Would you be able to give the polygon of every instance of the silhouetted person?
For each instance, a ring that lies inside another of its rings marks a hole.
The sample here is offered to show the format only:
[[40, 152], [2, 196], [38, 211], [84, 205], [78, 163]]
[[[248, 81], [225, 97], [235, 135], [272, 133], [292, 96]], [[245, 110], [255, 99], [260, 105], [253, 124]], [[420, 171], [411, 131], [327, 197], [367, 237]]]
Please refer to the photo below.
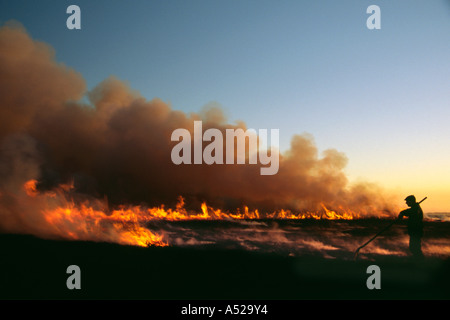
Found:
[[416, 198], [412, 195], [405, 198], [406, 203], [410, 208], [407, 209], [400, 212], [398, 218], [401, 219], [405, 216], [408, 217], [407, 227], [408, 233], [410, 237], [409, 245], [409, 249], [413, 257], [419, 258], [423, 258], [423, 255], [421, 247], [421, 239], [423, 235], [423, 212], [420, 206], [416, 201]]

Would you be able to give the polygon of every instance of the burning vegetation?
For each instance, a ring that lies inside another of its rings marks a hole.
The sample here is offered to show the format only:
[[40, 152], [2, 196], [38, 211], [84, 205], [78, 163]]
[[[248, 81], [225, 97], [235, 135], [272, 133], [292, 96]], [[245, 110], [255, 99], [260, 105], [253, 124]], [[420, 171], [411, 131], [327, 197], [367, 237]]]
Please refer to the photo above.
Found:
[[245, 205], [242, 211], [238, 209], [234, 212], [228, 212], [210, 207], [204, 201], [201, 206], [201, 212], [189, 211], [185, 208], [184, 198], [180, 196], [175, 209], [167, 208], [163, 205], [151, 208], [142, 206], [122, 205], [110, 209], [106, 200], [87, 198], [81, 199], [79, 194], [74, 191], [72, 184], [64, 184], [50, 191], [39, 192], [37, 186], [37, 180], [31, 180], [24, 183], [23, 190], [28, 199], [28, 203], [35, 211], [34, 216], [40, 216], [41, 223], [32, 228], [32, 233], [46, 237], [57, 237], [76, 240], [87, 240], [109, 242], [115, 242], [121, 244], [143, 246], [166, 246], [170, 244], [163, 239], [163, 235], [157, 234], [146, 228], [147, 223], [157, 221], [190, 221], [223, 220], [231, 221], [236, 220], [276, 220], [285, 219], [289, 220], [308, 219], [350, 220], [361, 217], [356, 213], [350, 212], [340, 213], [329, 209], [324, 205], [322, 205], [323, 210], [318, 212], [302, 212], [296, 213], [289, 210], [282, 210], [264, 213], [260, 213], [257, 209], [251, 210]]

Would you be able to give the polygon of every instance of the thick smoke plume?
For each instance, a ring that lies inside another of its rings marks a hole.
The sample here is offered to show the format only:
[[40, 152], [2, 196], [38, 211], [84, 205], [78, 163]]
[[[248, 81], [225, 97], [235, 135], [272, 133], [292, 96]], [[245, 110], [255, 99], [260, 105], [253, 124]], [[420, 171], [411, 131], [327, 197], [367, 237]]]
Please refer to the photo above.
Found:
[[[290, 150], [280, 155], [280, 165], [278, 173], [272, 176], [260, 176], [260, 165], [174, 165], [171, 160], [171, 151], [176, 143], [171, 141], [171, 133], [178, 128], [186, 128], [192, 132], [194, 120], [203, 120], [203, 130], [216, 127], [223, 132], [227, 129], [246, 128], [245, 123], [229, 124], [220, 108], [211, 108], [189, 114], [175, 110], [159, 99], [148, 101], [115, 77], [108, 78], [86, 94], [86, 83], [79, 73], [56, 61], [53, 50], [49, 45], [33, 40], [23, 27], [7, 24], [0, 29], [0, 192], [1, 226], [7, 230], [18, 224], [34, 223], [24, 215], [26, 203], [21, 203], [19, 211], [13, 200], [28, 179], [37, 179], [39, 190], [50, 190], [59, 184], [73, 181], [76, 192], [100, 199], [107, 199], [110, 205], [121, 204], [173, 205], [181, 194], [187, 204], [198, 209], [203, 201], [214, 207], [231, 210], [247, 205], [250, 209], [267, 210], [321, 210], [323, 204], [332, 209], [350, 210], [361, 213], [379, 213], [389, 208], [381, 190], [368, 184], [350, 185], [344, 171], [348, 159], [344, 154], [335, 150], [326, 150], [321, 157], [311, 135], [297, 135], [292, 138]], [[87, 94], [90, 102], [86, 104], [79, 101]]]

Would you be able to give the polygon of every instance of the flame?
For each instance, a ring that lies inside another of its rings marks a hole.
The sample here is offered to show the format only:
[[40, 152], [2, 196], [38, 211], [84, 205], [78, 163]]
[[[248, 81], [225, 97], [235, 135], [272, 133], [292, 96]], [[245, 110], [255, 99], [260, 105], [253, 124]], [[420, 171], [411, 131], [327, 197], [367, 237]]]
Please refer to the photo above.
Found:
[[235, 213], [222, 211], [209, 206], [204, 201], [201, 206], [202, 214], [194, 213], [189, 213], [184, 207], [184, 199], [180, 196], [175, 210], [171, 209], [165, 209], [164, 206], [152, 208], [144, 209], [137, 207], [132, 208], [133, 213], [127, 213], [128, 216], [134, 215], [139, 216], [147, 221], [157, 219], [172, 221], [187, 220], [233, 220], [248, 219], [252, 220], [261, 219], [321, 219], [338, 220], [336, 219], [351, 220], [361, 216], [354, 212], [344, 211], [341, 213], [328, 209], [324, 204], [320, 204], [325, 212], [305, 212], [295, 213], [290, 210], [283, 209], [269, 213], [262, 214], [256, 209], [252, 211], [245, 205], [242, 212], [238, 208]]
[[124, 214], [119, 214], [115, 210], [111, 215], [107, 215], [104, 211], [94, 209], [83, 204], [78, 207], [71, 203], [64, 207], [57, 207], [56, 209], [43, 211], [45, 219], [57, 234], [63, 234], [70, 239], [79, 240], [92, 240], [112, 242], [116, 242], [122, 244], [142, 246], [165, 246], [169, 245], [162, 240], [162, 236], [154, 234], [139, 224], [139, 220], [132, 216], [128, 216]]
[[140, 213], [133, 210], [118, 210], [108, 211], [104, 203], [96, 204], [102, 208], [98, 209], [86, 202], [77, 204], [72, 200], [67, 200], [66, 194], [73, 189], [73, 183], [60, 185], [58, 189], [41, 193], [38, 190], [36, 180], [29, 180], [23, 186], [27, 196], [40, 201], [35, 204], [42, 206], [41, 213], [46, 224], [44, 227], [50, 234], [74, 240], [84, 240], [114, 242], [121, 244], [141, 246], [166, 246], [169, 244], [163, 241], [162, 235], [155, 234], [140, 224], [143, 220], [138, 214]]
[[28, 181], [23, 185], [23, 187], [26, 193], [29, 197], [34, 197], [38, 195], [39, 193], [37, 190], [37, 180], [33, 179]]
[[325, 216], [326, 214], [327, 219], [334, 220], [339, 219], [348, 220], [352, 220], [355, 218], [359, 218], [359, 215], [355, 213], [349, 213], [344, 211], [340, 214], [335, 212], [336, 211], [328, 210], [323, 203], [321, 205], [325, 211]]
[[168, 246], [169, 244], [163, 240], [163, 236], [152, 232], [145, 227], [146, 223], [157, 220], [172, 221], [195, 220], [217, 220], [268, 219], [326, 219], [335, 220], [339, 219], [348, 220], [360, 218], [360, 214], [341, 208], [337, 211], [328, 209], [325, 204], [321, 204], [322, 210], [315, 212], [294, 212], [290, 210], [280, 210], [262, 214], [257, 209], [251, 210], [245, 205], [242, 210], [238, 209], [234, 212], [228, 212], [208, 206], [206, 202], [201, 203], [201, 213], [186, 211], [184, 198], [180, 196], [175, 209], [166, 208], [162, 205], [158, 207], [149, 208], [138, 206], [123, 205], [113, 209], [109, 209], [106, 201], [75, 201], [70, 196], [73, 189], [73, 183], [65, 184], [51, 191], [40, 192], [37, 187], [37, 180], [30, 180], [25, 183], [23, 187], [27, 196], [31, 199], [38, 199], [45, 204], [40, 211], [52, 234], [75, 240], [88, 240], [114, 242], [122, 244], [142, 246]]

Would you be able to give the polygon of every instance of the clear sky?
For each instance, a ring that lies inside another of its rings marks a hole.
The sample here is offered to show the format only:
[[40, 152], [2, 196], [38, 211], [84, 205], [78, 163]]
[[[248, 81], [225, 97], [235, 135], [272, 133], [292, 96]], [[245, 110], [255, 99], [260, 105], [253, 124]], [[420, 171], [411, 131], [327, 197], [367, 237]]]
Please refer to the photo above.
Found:
[[[349, 160], [346, 171], [351, 181], [369, 181], [400, 194], [399, 204], [403, 204], [403, 197], [409, 194], [428, 198], [424, 211], [450, 211], [450, 0], [354, 0], [292, 1], [258, 0], [108, 1], [0, 1], [0, 23], [13, 19], [22, 23], [33, 38], [49, 43], [56, 50], [56, 59], [80, 72], [90, 89], [112, 74], [125, 81], [149, 100], [157, 96], [183, 112], [198, 111], [205, 105], [212, 103], [222, 106], [230, 122], [243, 119], [250, 128], [279, 128], [281, 149], [288, 149], [292, 135], [307, 132], [313, 135], [320, 151], [333, 147], [346, 154]], [[81, 30], [67, 30], [66, 25], [66, 7], [75, 3], [81, 7]], [[368, 30], [366, 8], [373, 3], [381, 7], [381, 30]]]

